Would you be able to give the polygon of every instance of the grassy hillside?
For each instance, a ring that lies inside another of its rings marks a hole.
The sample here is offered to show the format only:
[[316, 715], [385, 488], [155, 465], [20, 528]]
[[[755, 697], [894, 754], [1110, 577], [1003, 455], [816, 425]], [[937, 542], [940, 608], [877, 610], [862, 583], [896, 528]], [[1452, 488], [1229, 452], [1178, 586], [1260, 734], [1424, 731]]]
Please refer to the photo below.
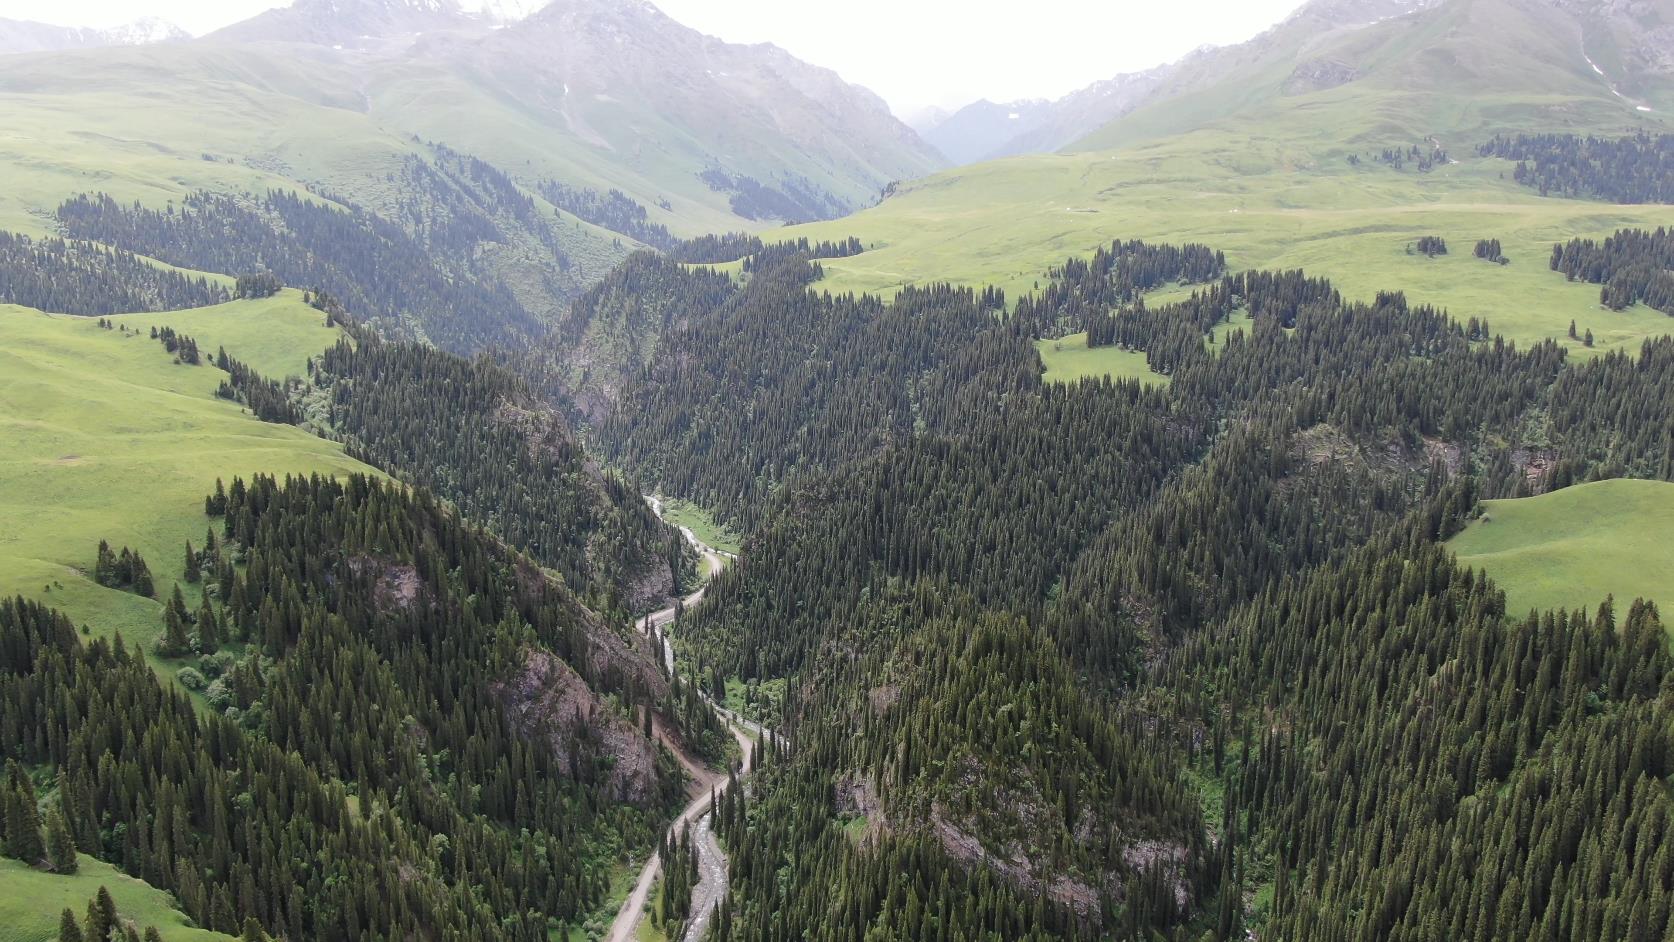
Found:
[[135, 548], [148, 560], [161, 595], [182, 577], [185, 540], [201, 545], [208, 522], [201, 505], [216, 479], [256, 473], [335, 474], [371, 470], [344, 455], [340, 447], [296, 428], [259, 422], [239, 405], [213, 395], [225, 374], [209, 365], [180, 366], [148, 335], [151, 324], [169, 324], [197, 338], [210, 354], [218, 344], [271, 375], [300, 372], [303, 358], [335, 341], [337, 333], [293, 291], [274, 298], [190, 311], [117, 317], [136, 333], [99, 329], [94, 319], [49, 315], [16, 306], [0, 306], [0, 595], [26, 594], [61, 608], [102, 635], [120, 630], [129, 640], [151, 641], [161, 631], [160, 602], [99, 586], [89, 577], [99, 539]]
[[[1426, 14], [1253, 51], [1231, 76], [1122, 118], [1066, 154], [1025, 156], [960, 168], [904, 185], [881, 205], [842, 220], [786, 230], [786, 236], [862, 238], [869, 252], [824, 262], [832, 291], [888, 290], [939, 279], [1000, 286], [1013, 296], [1033, 290], [1048, 267], [1119, 238], [1174, 242], [1201, 241], [1225, 252], [1233, 269], [1302, 267], [1330, 278], [1351, 297], [1394, 288], [1465, 318], [1485, 315], [1495, 330], [1524, 343], [1547, 337], [1565, 338], [1571, 319], [1600, 339], [1595, 350], [1636, 345], [1642, 337], [1674, 330], [1674, 321], [1652, 310], [1601, 310], [1596, 286], [1572, 285], [1546, 269], [1552, 242], [1579, 236], [1600, 237], [1622, 227], [1667, 224], [1669, 208], [1544, 198], [1512, 181], [1510, 162], [1476, 157], [1476, 147], [1497, 131], [1559, 130], [1618, 134], [1637, 126], [1668, 130], [1665, 111], [1642, 112], [1590, 69], [1572, 32], [1550, 5], [1519, 0], [1454, 0]], [[1335, 87], [1306, 92], [1290, 84], [1298, 62], [1342, 61], [1362, 77]], [[1409, 161], [1402, 170], [1376, 160], [1384, 149], [1439, 146], [1453, 161], [1422, 173]], [[1407, 244], [1429, 233], [1446, 237], [1453, 255], [1433, 260], [1407, 254]], [[1476, 239], [1499, 238], [1512, 264], [1498, 267], [1470, 257]]]
[[1463, 563], [1483, 568], [1506, 591], [1508, 611], [1519, 614], [1530, 609], [1595, 607], [1610, 593], [1623, 609], [1636, 597], [1654, 599], [1665, 612], [1674, 610], [1674, 523], [1674, 483], [1624, 479], [1588, 483], [1527, 499], [1487, 501], [1485, 514], [1449, 543]]
[[1166, 385], [1170, 377], [1150, 371], [1145, 353], [1112, 346], [1089, 348], [1086, 343], [1086, 333], [1079, 333], [1052, 340], [1037, 340], [1036, 346], [1045, 367], [1044, 378], [1049, 381], [1072, 382], [1085, 377], [1108, 376], [1113, 379], [1137, 379], [1145, 384]]
[[[1399, 288], [1415, 300], [1444, 306], [1458, 317], [1486, 316], [1495, 330], [1524, 343], [1546, 337], [1564, 338], [1571, 320], [1596, 334], [1599, 350], [1638, 343], [1643, 336], [1674, 331], [1674, 320], [1644, 307], [1614, 313], [1598, 305], [1598, 286], [1569, 283], [1546, 267], [1553, 242], [1578, 236], [1603, 237], [1622, 227], [1667, 224], [1668, 207], [1616, 205], [1541, 197], [1509, 180], [1509, 162], [1470, 156], [1474, 138], [1449, 143], [1459, 162], [1424, 173], [1375, 165], [1349, 166], [1346, 155], [1300, 150], [1269, 141], [1246, 156], [1206, 133], [1111, 153], [1030, 156], [962, 168], [911, 185], [879, 206], [843, 220], [784, 230], [787, 235], [826, 239], [854, 233], [871, 249], [854, 257], [822, 261], [831, 291], [892, 291], [905, 284], [947, 279], [964, 285], [998, 284], [1012, 297], [1034, 290], [1048, 267], [1122, 237], [1169, 242], [1201, 241], [1225, 252], [1233, 269], [1302, 267], [1330, 278], [1350, 296], [1369, 298], [1379, 290]], [[1407, 244], [1428, 233], [1446, 237], [1452, 254], [1435, 260], [1407, 254]], [[1499, 238], [1512, 264], [1502, 267], [1471, 258], [1472, 246], [1480, 238]]]
[[165, 942], [219, 942], [233, 937], [190, 926], [187, 918], [176, 909], [172, 896], [95, 858], [80, 855], [78, 873], [66, 876], [36, 871], [16, 861], [0, 859], [0, 942], [53, 942], [58, 939], [60, 914], [66, 907], [84, 919], [88, 901], [96, 895], [101, 886], [109, 890], [121, 918], [131, 920], [142, 930], [155, 925]]

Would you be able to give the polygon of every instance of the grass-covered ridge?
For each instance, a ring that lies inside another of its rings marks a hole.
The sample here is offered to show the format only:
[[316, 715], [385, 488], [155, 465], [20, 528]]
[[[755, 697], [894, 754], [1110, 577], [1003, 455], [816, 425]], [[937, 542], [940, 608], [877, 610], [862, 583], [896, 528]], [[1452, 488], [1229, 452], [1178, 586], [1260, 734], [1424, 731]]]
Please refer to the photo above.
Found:
[[146, 558], [163, 598], [183, 575], [185, 541], [201, 546], [208, 523], [202, 504], [217, 479], [238, 475], [372, 472], [337, 446], [293, 427], [260, 422], [242, 406], [214, 395], [226, 374], [209, 364], [179, 365], [149, 333], [152, 325], [167, 325], [196, 338], [207, 357], [220, 346], [273, 377], [300, 372], [305, 358], [337, 340], [338, 331], [323, 326], [323, 315], [301, 303], [300, 293], [286, 292], [274, 298], [189, 311], [115, 317], [130, 331], [100, 329], [95, 319], [52, 315], [13, 306], [0, 306], [0, 595], [21, 594], [47, 602], [104, 635], [120, 630], [127, 639], [148, 642], [161, 631], [161, 602], [94, 584], [90, 576], [99, 539], [132, 547]]
[[0, 942], [52, 942], [59, 938], [60, 913], [67, 907], [80, 919], [85, 916], [88, 902], [103, 887], [109, 890], [121, 919], [130, 920], [142, 931], [155, 926], [165, 942], [220, 942], [232, 937], [192, 926], [169, 894], [116, 869], [112, 865], [83, 854], [79, 859], [78, 872], [67, 876], [36, 870], [11, 859], [0, 859], [0, 916]]
[[1532, 609], [1595, 608], [1608, 595], [1615, 595], [1619, 609], [1640, 596], [1657, 602], [1664, 611], [1674, 610], [1674, 520], [1674, 482], [1619, 479], [1578, 485], [1530, 498], [1486, 501], [1483, 515], [1449, 543], [1463, 564], [1483, 568], [1506, 592], [1508, 613], [1522, 613]]
[[[786, 230], [785, 237], [858, 236], [869, 251], [824, 263], [831, 291], [886, 291], [937, 280], [1002, 287], [1011, 301], [1044, 283], [1042, 273], [1068, 255], [1088, 256], [1114, 239], [1205, 244], [1225, 252], [1231, 270], [1303, 269], [1331, 279], [1349, 298], [1369, 300], [1380, 290], [1402, 290], [1414, 301], [1447, 308], [1456, 318], [1487, 317], [1494, 331], [1523, 344], [1551, 336], [1587, 355], [1674, 330], [1674, 322], [1640, 305], [1618, 313], [1600, 307], [1597, 286], [1569, 283], [1546, 268], [1554, 242], [1667, 223], [1668, 208], [1543, 197], [1513, 180], [1515, 162], [1477, 156], [1477, 148], [1499, 131], [1621, 135], [1638, 128], [1667, 131], [1669, 108], [1655, 96], [1644, 111], [1615, 95], [1582, 53], [1613, 69], [1604, 35], [1589, 33], [1585, 51], [1559, 5], [1508, 0], [1451, 0], [1422, 12], [1347, 31], [1293, 24], [1226, 54], [1242, 60], [1225, 71], [1204, 70], [1168, 95], [1106, 127], [1063, 153], [1025, 156], [962, 167], [901, 185], [878, 206], [842, 220]], [[1353, 78], [1333, 87], [1298, 86], [1293, 76], [1326, 59], [1352, 66]], [[1473, 258], [1469, 248], [1479, 239], [1499, 239], [1510, 264], [1501, 266]], [[1455, 248], [1443, 258], [1408, 253], [1408, 244], [1438, 234]], [[1596, 338], [1591, 351], [1566, 336], [1571, 320]], [[1644, 89], [1648, 97], [1666, 94], [1665, 84]], [[1397, 150], [1408, 156], [1397, 164], [1382, 155]]]

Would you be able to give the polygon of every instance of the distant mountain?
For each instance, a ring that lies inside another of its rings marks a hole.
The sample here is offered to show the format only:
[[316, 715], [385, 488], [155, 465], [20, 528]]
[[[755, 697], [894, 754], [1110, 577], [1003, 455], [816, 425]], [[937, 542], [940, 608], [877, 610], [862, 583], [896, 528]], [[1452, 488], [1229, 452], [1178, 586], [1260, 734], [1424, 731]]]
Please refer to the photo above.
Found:
[[[961, 110], [925, 136], [955, 163], [1060, 150], [1108, 123], [1155, 101], [1216, 80], [1296, 39], [1312, 43], [1339, 31], [1349, 31], [1435, 5], [1441, 0], [1317, 0], [1302, 7], [1280, 24], [1245, 43], [1226, 47], [1203, 46], [1180, 59], [1151, 69], [1114, 76], [1054, 100], [1039, 100], [1002, 104], [980, 101]], [[1305, 70], [1298, 83], [1318, 85], [1343, 78], [1344, 73], [1327, 62]]]
[[[0, 189], [0, 229], [34, 230], [67, 199], [101, 190], [122, 206], [180, 204], [189, 196], [305, 191], [354, 213], [354, 225], [327, 238], [329, 226], [287, 236], [253, 220], [243, 241], [196, 239], [173, 249], [189, 265], [235, 255], [239, 265], [267, 267], [305, 287], [329, 281], [342, 294], [367, 277], [345, 274], [357, 259], [387, 273], [397, 256], [407, 282], [434, 286], [426, 304], [392, 290], [362, 299], [353, 314], [398, 319], [405, 333], [457, 351], [512, 344], [555, 319], [573, 299], [641, 245], [666, 249], [684, 237], [833, 218], [874, 203], [890, 183], [923, 176], [946, 163], [875, 95], [771, 45], [736, 45], [701, 34], [638, 0], [560, 0], [529, 13], [535, 3], [503, 0], [466, 7], [456, 0], [298, 0], [192, 42], [0, 58], [9, 117], [29, 128], [29, 158], [0, 165], [20, 185]], [[91, 182], [83, 166], [132, 167], [136, 151], [146, 154], [141, 173]], [[216, 217], [191, 217], [204, 227], [222, 224], [245, 207], [193, 197]], [[479, 302], [440, 301], [449, 291], [465, 291]], [[326, 223], [304, 205], [291, 210]]]
[[1574, 125], [1582, 109], [1603, 98], [1630, 113], [1664, 110], [1674, 90], [1674, 0], [1314, 0], [1278, 25], [1246, 43], [1195, 54], [1180, 63], [1140, 100], [1073, 144], [1075, 150], [1099, 150], [1203, 127], [1236, 117], [1245, 119], [1317, 94], [1316, 120], [1329, 123], [1326, 108], [1361, 117], [1376, 111], [1430, 115], [1422, 129], [1427, 134], [1484, 126], [1537, 127]]
[[[455, 0], [299, 0], [211, 34], [205, 41], [216, 45], [297, 43], [329, 49], [356, 72], [367, 110], [380, 121], [504, 164], [581, 163], [552, 176], [602, 189], [619, 188], [643, 203], [678, 212], [681, 196], [732, 217], [734, 223], [825, 219], [871, 203], [889, 181], [922, 175], [945, 163], [876, 96], [769, 44], [733, 45], [688, 28], [642, 0], [480, 0], [468, 8]], [[712, 216], [689, 228], [706, 231], [720, 225]]]
[[921, 133], [937, 150], [955, 164], [971, 163], [996, 155], [1009, 141], [1034, 131], [1046, 120], [1055, 103], [1043, 99], [998, 103], [984, 99], [965, 106]]
[[117, 46], [131, 46], [188, 40], [190, 36], [178, 27], [160, 18], [145, 17], [117, 27], [106, 29], [67, 27], [37, 22], [0, 18], [0, 54], [52, 51], [70, 49]]
[[225, 42], [297, 42], [348, 48], [380, 48], [390, 52], [407, 45], [425, 33], [450, 30], [479, 31], [488, 26], [482, 18], [468, 15], [455, 0], [297, 0], [289, 6], [271, 9], [207, 35], [207, 40]]

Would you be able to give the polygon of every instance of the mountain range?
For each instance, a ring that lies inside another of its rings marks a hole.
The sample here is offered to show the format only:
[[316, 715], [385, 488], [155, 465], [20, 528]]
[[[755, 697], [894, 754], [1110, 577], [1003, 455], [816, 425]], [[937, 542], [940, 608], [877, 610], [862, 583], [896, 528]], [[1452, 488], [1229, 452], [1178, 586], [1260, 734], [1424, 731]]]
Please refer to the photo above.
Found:
[[[361, 126], [332, 150], [373, 147], [367, 139], [384, 133], [445, 143], [533, 181], [539, 176], [568, 186], [620, 191], [642, 205], [651, 220], [683, 234], [831, 217], [871, 203], [888, 183], [937, 169], [942, 159], [890, 113], [880, 98], [771, 45], [734, 45], [700, 34], [639, 0], [561, 0], [542, 6], [496, 3], [468, 11], [452, 0], [301, 0], [160, 52], [155, 48], [103, 49], [95, 56], [55, 61], [33, 56], [0, 60], [0, 94], [37, 96], [14, 107], [51, 109], [70, 135], [93, 133], [98, 117], [77, 113], [88, 92], [153, 101], [166, 97], [178, 118], [212, 120], [218, 106], [236, 107], [267, 127], [288, 120]], [[69, 50], [118, 42], [118, 35], [13, 23], [16, 39], [1, 50]], [[154, 127], [142, 136], [158, 149], [195, 160], [215, 136]], [[279, 166], [283, 141], [214, 142], [219, 157]], [[307, 180], [353, 196], [363, 189], [334, 175]]]
[[[1227, 88], [1231, 98], [1247, 103], [1252, 93], [1269, 87], [1288, 98], [1377, 77], [1421, 81], [1419, 74], [1396, 75], [1394, 69], [1410, 61], [1395, 42], [1403, 34], [1431, 35], [1427, 30], [1456, 17], [1471, 4], [1442, 4], [1441, 0], [1314, 0], [1250, 41], [1227, 47], [1203, 47], [1174, 62], [1100, 81], [1054, 100], [979, 101], [917, 125], [925, 138], [953, 163], [1068, 149], [1094, 150], [1109, 142], [1092, 136], [1105, 125], [1163, 102], [1175, 107], [1210, 89]], [[1562, 71], [1586, 73], [1637, 104], [1640, 97], [1666, 92], [1674, 78], [1674, 23], [1664, 3], [1609, 0], [1536, 0], [1515, 10], [1492, 11], [1476, 3], [1486, 27], [1495, 17], [1508, 24], [1540, 23], [1546, 39], [1523, 46], [1521, 55], [1537, 54], [1539, 65], [1562, 64]], [[1471, 28], [1453, 25], [1456, 40], [1420, 49], [1437, 70], [1488, 65], [1483, 56], [1502, 43]], [[1501, 77], [1499, 89], [1522, 87], [1508, 75]], [[1184, 111], [1188, 123], [1203, 117], [1190, 109]]]
[[190, 35], [173, 24], [155, 17], [144, 17], [116, 27], [103, 29], [71, 27], [0, 17], [0, 55], [84, 48], [142, 45], [190, 40]]

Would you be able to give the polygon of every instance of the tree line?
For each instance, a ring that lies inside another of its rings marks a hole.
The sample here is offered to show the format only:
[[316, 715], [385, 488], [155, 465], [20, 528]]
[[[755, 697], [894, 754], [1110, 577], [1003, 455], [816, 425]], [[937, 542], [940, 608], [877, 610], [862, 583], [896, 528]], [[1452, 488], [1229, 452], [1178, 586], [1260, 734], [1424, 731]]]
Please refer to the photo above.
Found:
[[1579, 238], [1554, 245], [1549, 267], [1571, 279], [1601, 285], [1601, 303], [1617, 312], [1640, 302], [1674, 317], [1674, 230], [1661, 226], [1654, 231], [1624, 228], [1601, 242]]
[[36, 238], [0, 231], [0, 301], [55, 313], [95, 316], [144, 311], [162, 311], [219, 304], [230, 299], [225, 289], [202, 275], [194, 277], [153, 264], [130, 251], [85, 241], [68, 241], [58, 238]]
[[1633, 135], [1614, 138], [1568, 134], [1534, 134], [1498, 135], [1478, 147], [1479, 155], [1517, 161], [1513, 176], [1518, 183], [1538, 190], [1544, 196], [1554, 194], [1571, 198], [1586, 197], [1618, 203], [1674, 203], [1674, 134], [1653, 135], [1642, 131]]
[[537, 321], [498, 279], [470, 269], [472, 239], [490, 237], [490, 231], [480, 227], [459, 232], [433, 227], [426, 230], [427, 241], [421, 242], [394, 223], [363, 208], [331, 206], [322, 199], [274, 189], [249, 204], [232, 197], [204, 192], [189, 194], [180, 205], [157, 210], [120, 203], [105, 194], [81, 195], [59, 206], [56, 217], [72, 237], [106, 243], [185, 267], [224, 272], [269, 272], [284, 283], [323, 287], [362, 319], [373, 319], [393, 329], [405, 328], [450, 349], [472, 350], [490, 342], [537, 332]]

